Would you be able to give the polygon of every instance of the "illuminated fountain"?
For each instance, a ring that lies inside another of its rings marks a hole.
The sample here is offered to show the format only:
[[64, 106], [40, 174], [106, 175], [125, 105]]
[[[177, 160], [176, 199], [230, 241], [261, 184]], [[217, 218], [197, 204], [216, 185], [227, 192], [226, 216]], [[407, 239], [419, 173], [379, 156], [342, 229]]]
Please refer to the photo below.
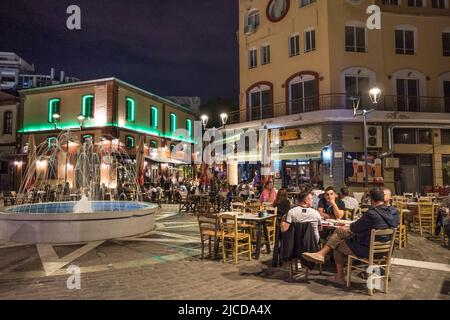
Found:
[[[143, 166], [143, 140], [139, 143], [137, 160], [133, 162], [116, 139], [104, 137], [100, 143], [85, 138], [80, 138], [70, 131], [63, 132], [57, 137], [36, 146], [31, 135], [28, 147], [28, 165], [17, 198], [17, 205], [0, 212], [0, 241], [25, 243], [46, 244], [82, 243], [87, 242], [132, 237], [147, 233], [154, 229], [157, 206], [141, 202], [136, 168]], [[133, 201], [118, 201], [122, 196], [117, 191], [117, 180], [127, 184], [129, 194], [134, 194]], [[100, 189], [103, 183], [108, 191]]]

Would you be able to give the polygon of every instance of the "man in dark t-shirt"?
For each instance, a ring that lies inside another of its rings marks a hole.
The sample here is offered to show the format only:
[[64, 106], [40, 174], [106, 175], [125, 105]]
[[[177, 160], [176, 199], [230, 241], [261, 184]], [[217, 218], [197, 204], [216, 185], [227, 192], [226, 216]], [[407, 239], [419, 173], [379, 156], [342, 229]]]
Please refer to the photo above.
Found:
[[324, 198], [319, 201], [318, 210], [324, 219], [343, 219], [345, 215], [345, 205], [342, 201], [337, 198], [337, 194], [333, 187], [328, 187], [325, 191]]

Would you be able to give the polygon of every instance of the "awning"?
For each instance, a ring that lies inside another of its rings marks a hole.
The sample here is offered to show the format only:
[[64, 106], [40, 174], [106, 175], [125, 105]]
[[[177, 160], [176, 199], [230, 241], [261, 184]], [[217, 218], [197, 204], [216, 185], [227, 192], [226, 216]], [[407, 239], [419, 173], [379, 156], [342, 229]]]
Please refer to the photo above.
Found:
[[179, 165], [186, 165], [191, 163], [184, 162], [176, 159], [168, 159], [170, 158], [163, 159], [146, 156], [145, 157], [145, 161], [150, 161], [159, 163], [163, 163]]
[[272, 160], [320, 160], [322, 156], [323, 144], [308, 144], [310, 145], [287, 146], [281, 149], [278, 154], [272, 154]]

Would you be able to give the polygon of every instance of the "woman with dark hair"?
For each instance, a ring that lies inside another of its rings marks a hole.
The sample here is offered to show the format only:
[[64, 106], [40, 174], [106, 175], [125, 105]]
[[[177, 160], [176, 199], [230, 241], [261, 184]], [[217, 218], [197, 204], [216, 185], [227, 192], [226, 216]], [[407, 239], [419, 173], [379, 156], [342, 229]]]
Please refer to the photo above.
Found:
[[277, 194], [276, 200], [273, 205], [277, 210], [277, 221], [275, 239], [275, 243], [274, 247], [273, 256], [272, 267], [276, 268], [281, 266], [281, 260], [279, 255], [281, 247], [281, 230], [280, 228], [283, 217], [289, 212], [291, 208], [291, 204], [288, 198], [288, 194], [286, 189], [280, 189]]

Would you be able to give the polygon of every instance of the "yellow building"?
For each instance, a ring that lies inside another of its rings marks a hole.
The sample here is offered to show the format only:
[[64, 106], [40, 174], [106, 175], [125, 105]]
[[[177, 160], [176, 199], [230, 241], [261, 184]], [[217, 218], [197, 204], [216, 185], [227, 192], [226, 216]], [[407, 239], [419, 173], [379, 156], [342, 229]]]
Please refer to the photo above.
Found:
[[[310, 128], [320, 127], [323, 147], [331, 144], [333, 150], [331, 165], [324, 165], [323, 184], [362, 186], [363, 177], [351, 172], [352, 164], [363, 150], [364, 137], [361, 117], [355, 119], [352, 108], [355, 98], [359, 98], [361, 107], [377, 109], [368, 118], [372, 136], [369, 144], [373, 158], [386, 153], [400, 160], [400, 169], [393, 160], [383, 160], [383, 181], [399, 192], [416, 191], [425, 186], [449, 184], [450, 164], [450, 62], [450, 11], [448, 1], [364, 0], [239, 0], [240, 113], [230, 115], [230, 121], [242, 122], [231, 127], [250, 127], [293, 128], [309, 137]], [[367, 8], [375, 4], [381, 8], [381, 30], [370, 30], [367, 26]], [[285, 146], [300, 153], [312, 145], [306, 138], [285, 142]], [[375, 85], [382, 90], [381, 100], [376, 106], [371, 103], [368, 92]], [[314, 161], [294, 156], [289, 165], [301, 160], [303, 168]], [[369, 182], [381, 182], [376, 175], [373, 166]], [[295, 172], [296, 179], [299, 175], [298, 169], [287, 168]], [[316, 159], [315, 167], [321, 166], [321, 160]], [[286, 163], [279, 168], [286, 174]]]
[[[97, 144], [109, 143], [113, 145], [120, 145], [127, 154], [132, 158], [136, 156], [138, 144], [142, 136], [145, 140], [145, 153], [147, 161], [150, 180], [155, 182], [160, 174], [177, 175], [181, 178], [190, 172], [190, 168], [181, 168], [175, 165], [181, 162], [170, 160], [170, 151], [181, 142], [188, 144], [192, 143], [194, 123], [198, 116], [188, 108], [114, 78], [102, 79], [48, 87], [43, 87], [20, 91], [19, 127], [18, 131], [21, 136], [21, 144], [23, 148], [28, 141], [30, 134], [34, 136], [37, 145], [44, 143], [51, 145], [52, 141], [64, 130], [69, 130], [81, 141], [87, 141]], [[65, 169], [63, 165], [58, 171], [54, 179], [59, 182], [66, 180]], [[77, 145], [69, 145], [69, 153], [76, 153]], [[175, 131], [185, 129], [184, 134]], [[182, 169], [189, 169], [186, 173]]]

